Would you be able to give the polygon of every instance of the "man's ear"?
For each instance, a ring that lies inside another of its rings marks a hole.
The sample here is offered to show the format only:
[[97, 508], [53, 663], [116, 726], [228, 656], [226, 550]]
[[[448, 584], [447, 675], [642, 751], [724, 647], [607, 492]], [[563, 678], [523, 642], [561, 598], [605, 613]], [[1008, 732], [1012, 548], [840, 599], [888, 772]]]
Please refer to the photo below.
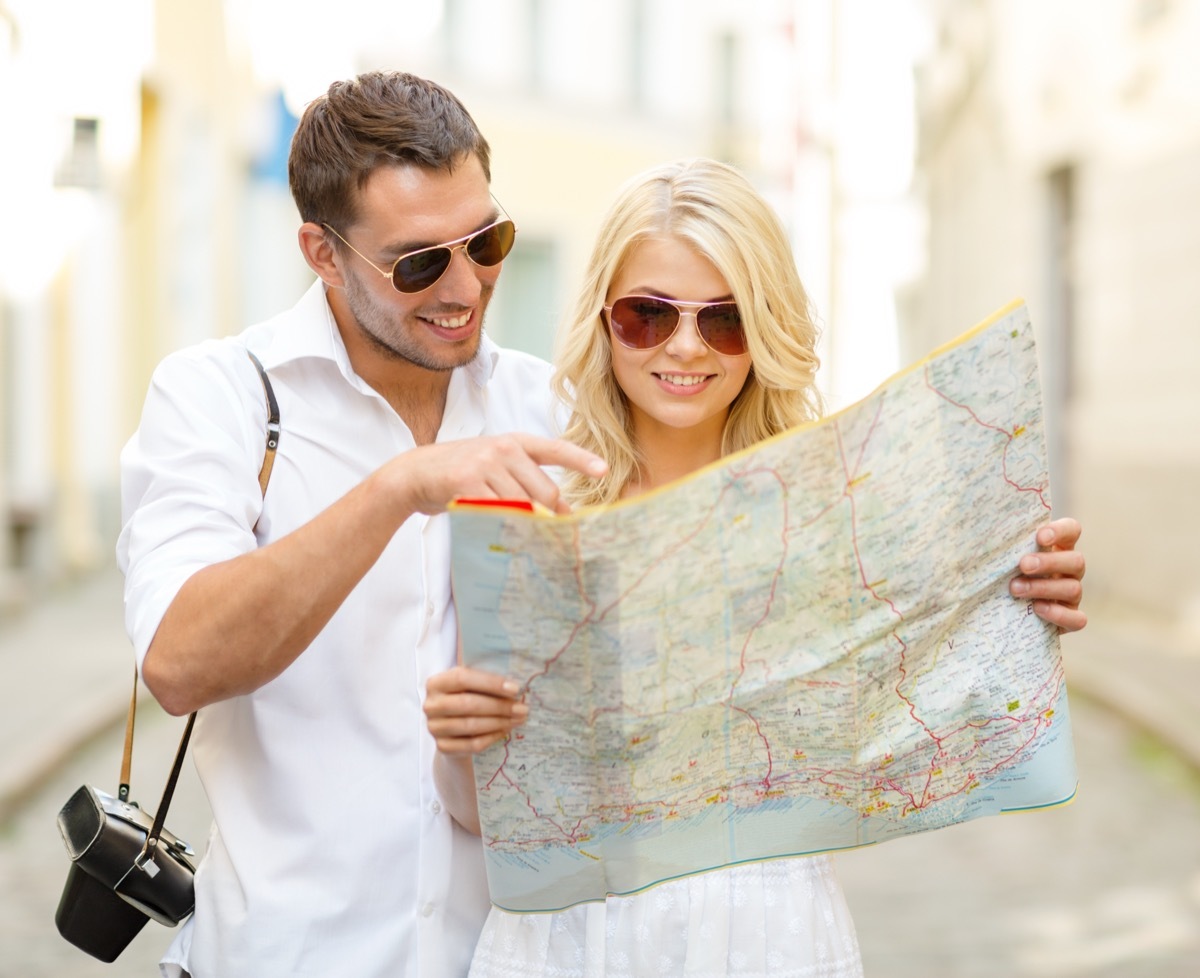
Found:
[[329, 287], [344, 287], [344, 280], [340, 268], [340, 260], [328, 239], [324, 228], [312, 222], [306, 222], [298, 229], [298, 241], [300, 249], [308, 265]]

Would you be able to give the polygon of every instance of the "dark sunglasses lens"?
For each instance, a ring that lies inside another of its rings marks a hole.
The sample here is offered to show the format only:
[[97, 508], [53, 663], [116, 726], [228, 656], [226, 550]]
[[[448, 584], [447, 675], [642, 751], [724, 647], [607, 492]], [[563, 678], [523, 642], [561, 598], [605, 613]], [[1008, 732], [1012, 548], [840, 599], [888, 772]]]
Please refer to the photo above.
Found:
[[652, 349], [667, 341], [675, 330], [679, 317], [678, 309], [666, 302], [648, 297], [622, 297], [611, 306], [610, 317], [613, 331], [621, 343], [635, 349]]
[[396, 289], [404, 293], [416, 293], [430, 287], [443, 275], [449, 266], [452, 254], [447, 247], [434, 247], [405, 256], [397, 262], [393, 270], [393, 282]]
[[722, 354], [734, 356], [743, 354], [746, 350], [744, 333], [737, 305], [733, 303], [724, 303], [700, 309], [697, 320], [699, 330], [706, 343], [715, 351]]
[[[406, 293], [420, 292], [434, 285], [449, 267], [454, 251], [444, 245], [409, 254], [397, 262], [393, 271], [393, 282], [398, 291]], [[502, 262], [511, 249], [515, 239], [515, 226], [512, 221], [505, 220], [482, 230], [466, 241], [466, 251], [471, 260], [479, 266], [490, 267]]]
[[467, 241], [467, 252], [472, 261], [481, 266], [490, 267], [502, 262], [512, 248], [515, 238], [515, 226], [512, 221], [505, 220], [481, 231]]

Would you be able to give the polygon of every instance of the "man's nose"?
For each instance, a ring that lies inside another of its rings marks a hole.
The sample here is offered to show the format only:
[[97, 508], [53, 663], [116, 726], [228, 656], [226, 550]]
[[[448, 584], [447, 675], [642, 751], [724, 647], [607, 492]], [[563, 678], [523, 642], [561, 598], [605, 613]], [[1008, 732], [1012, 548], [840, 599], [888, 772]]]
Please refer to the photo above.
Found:
[[481, 267], [472, 261], [466, 252], [467, 242], [451, 247], [451, 257], [449, 267], [437, 284], [438, 298], [444, 301], [451, 301], [466, 305], [472, 304], [478, 299], [483, 287], [480, 275]]

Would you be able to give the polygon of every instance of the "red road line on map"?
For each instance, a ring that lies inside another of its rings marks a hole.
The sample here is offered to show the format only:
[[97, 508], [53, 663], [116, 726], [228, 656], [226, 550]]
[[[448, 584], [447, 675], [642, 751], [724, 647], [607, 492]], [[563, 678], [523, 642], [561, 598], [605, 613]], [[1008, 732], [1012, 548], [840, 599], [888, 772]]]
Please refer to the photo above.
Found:
[[[860, 446], [858, 458], [855, 463], [853, 471], [846, 472], [845, 460], [843, 456], [843, 468], [846, 473], [848, 482], [853, 482], [858, 476], [858, 471], [863, 459], [868, 444], [879, 422], [882, 412], [884, 395], [880, 395], [879, 401], [876, 412], [867, 433]], [[839, 451], [842, 451], [841, 438], [839, 429]]]
[[[902, 622], [905, 618], [892, 601], [881, 596], [868, 580], [863, 562], [857, 534], [857, 515], [856, 502], [850, 487], [857, 475], [869, 441], [877, 425], [882, 407], [881, 402], [866, 436], [860, 445], [853, 469], [848, 464], [840, 425], [835, 424], [834, 428], [846, 483], [843, 496], [849, 501], [852, 544], [863, 588], [878, 601], [885, 603]], [[925, 373], [926, 384], [933, 392], [955, 406], [967, 411], [976, 422], [984, 427], [1004, 434], [1007, 440], [1002, 458], [1003, 479], [1019, 491], [1036, 493], [1044, 507], [1048, 508], [1041, 489], [1020, 486], [1007, 475], [1007, 451], [1014, 438], [1012, 434], [982, 420], [968, 406], [958, 403], [931, 385], [927, 367]], [[941, 752], [946, 735], [939, 736], [917, 713], [916, 705], [902, 690], [908, 679], [906, 664], [907, 645], [894, 630], [891, 634], [901, 647], [898, 668], [902, 679], [895, 687], [896, 695], [908, 706], [910, 715], [926, 732]], [[966, 790], [974, 782], [970, 780], [956, 791], [930, 798], [933, 774], [939, 761], [935, 755], [925, 776], [925, 786], [920, 799], [891, 779], [879, 782], [907, 798], [914, 809], [921, 809], [935, 801], [951, 797]], [[989, 774], [1004, 767], [1015, 757], [1024, 751], [1036, 736], [1042, 721], [1036, 720], [1033, 734], [1012, 754], [999, 761], [985, 773]], [[1027, 721], [1012, 720], [1024, 726]]]
[[[1038, 736], [1042, 729], [1051, 726], [1051, 721], [1044, 716], [1045, 708], [1040, 706], [1032, 712], [1017, 716], [1008, 715], [980, 721], [971, 721], [945, 736], [954, 736], [969, 727], [980, 729], [996, 723], [1005, 723], [1010, 729], [1019, 730], [1032, 727], [1031, 731], [1021, 744], [981, 773], [983, 777], [991, 776], [1006, 768], [1025, 752]], [[979, 781], [979, 777], [973, 773], [966, 783], [953, 791], [931, 796], [932, 769], [926, 779], [926, 785], [919, 802], [911, 793], [906, 791], [893, 779], [879, 782], [880, 787], [886, 787], [909, 799], [914, 810], [919, 810], [962, 793]], [[1051, 702], [1056, 702], [1066, 675], [1059, 667], [1039, 689], [1039, 694], [1053, 682], [1054, 688]], [[979, 752], [983, 744], [975, 744], [970, 752], [952, 759], [962, 764], [969, 757]], [[986, 737], [983, 742], [992, 742], [996, 737]], [[1034, 701], [1040, 701], [1040, 697], [1035, 694]]]
[[[862, 586], [876, 601], [886, 604], [894, 615], [901, 621], [905, 620], [903, 615], [891, 600], [880, 595], [870, 583], [866, 574], [857, 533], [857, 516], [856, 501], [850, 487], [856, 476], [848, 467], [841, 424], [835, 423], [834, 428], [845, 481], [843, 496], [850, 505], [850, 526], [852, 545]], [[907, 645], [894, 629], [890, 635], [900, 646], [898, 668], [902, 679], [894, 688], [896, 695], [908, 706], [910, 715], [940, 749], [943, 741], [917, 713], [915, 704], [901, 689], [908, 677], [905, 665]], [[879, 415], [878, 411], [860, 448], [859, 459], [860, 464], [867, 444], [877, 425]], [[931, 772], [936, 760], [931, 762]]]
[[[778, 474], [769, 468], [738, 473], [722, 490], [708, 512], [691, 533], [680, 540], [660, 558], [649, 564], [643, 574], [596, 617], [593, 603], [587, 616], [580, 620], [564, 644], [529, 681], [545, 675], [570, 646], [582, 626], [604, 617], [617, 606], [666, 558], [689, 543], [703, 530], [720, 504], [724, 494], [737, 480], [758, 472], [766, 472], [778, 479]], [[893, 614], [903, 622], [904, 617], [891, 600], [880, 595], [867, 579], [857, 533], [857, 517], [856, 502], [850, 487], [860, 468], [869, 442], [877, 427], [882, 413], [882, 400], [860, 447], [852, 470], [848, 465], [841, 429], [838, 425], [834, 426], [846, 484], [842, 496], [850, 503], [852, 543], [862, 585], [876, 601], [887, 604]], [[746, 709], [734, 705], [731, 701], [737, 686], [746, 671], [746, 655], [754, 633], [768, 615], [775, 597], [782, 564], [782, 557], [763, 613], [747, 632], [741, 651], [738, 676], [733, 682], [727, 702], [730, 708], [738, 711], [750, 719], [766, 750], [768, 765], [767, 775], [761, 781], [741, 783], [727, 787], [729, 791], [750, 788], [753, 783], [769, 790], [772, 784], [773, 760], [770, 745], [757, 718]], [[926, 782], [919, 799], [894, 779], [880, 779], [876, 783], [880, 791], [889, 789], [907, 800], [912, 809], [919, 810], [933, 803], [964, 792], [977, 782], [974, 773], [958, 790], [930, 798], [933, 774], [940, 759], [935, 757], [924, 777]], [[584, 818], [580, 818], [572, 829], [566, 829], [549, 816], [539, 812], [527, 793], [504, 770], [508, 757], [508, 745], [506, 740], [504, 760], [488, 782], [488, 788], [500, 776], [519, 794], [535, 817], [553, 826], [569, 842], [575, 843]], [[905, 666], [907, 645], [894, 630], [892, 636], [900, 646], [900, 667], [901, 681], [895, 688], [897, 696], [908, 706], [910, 717], [924, 729], [940, 750], [943, 740], [917, 715], [915, 703], [901, 691], [908, 678]], [[985, 773], [991, 773], [1002, 768], [1025, 749], [1035, 738], [1042, 721], [1038, 720], [1030, 737], [1008, 757], [998, 762]], [[832, 770], [804, 777], [805, 782], [817, 782], [847, 791], [846, 785], [828, 781], [838, 773]], [[982, 421], [970, 408], [959, 404], [929, 385], [931, 390], [949, 402], [967, 411], [980, 425], [1004, 433], [1010, 445], [1014, 436]], [[977, 727], [1000, 721], [1008, 721], [1022, 726], [1029, 721], [1011, 717], [1001, 717], [970, 725]], [[646, 800], [638, 801], [637, 807], [669, 807], [664, 800]], [[1040, 490], [1021, 487], [1008, 478], [1005, 466], [1004, 480], [1020, 491], [1035, 491], [1045, 505]], [[580, 595], [587, 599], [576, 562], [576, 579]], [[837, 505], [834, 501], [809, 522], [817, 521]], [[787, 526], [785, 518], [783, 537], [784, 553], [787, 548]], [[521, 845], [538, 845], [538, 840], [525, 840]], [[630, 805], [621, 806], [627, 816], [631, 816]], [[854, 772], [842, 772], [842, 777], [854, 777]], [[790, 776], [784, 775], [780, 783], [794, 779]], [[690, 801], [696, 803], [704, 796], [698, 795]], [[601, 806], [601, 813], [610, 806]], [[677, 798], [673, 805], [681, 804]]]
[[978, 416], [970, 406], [956, 401], [938, 388], [932, 382], [928, 364], [924, 369], [923, 374], [926, 386], [937, 396], [954, 406], [967, 412], [976, 423], [985, 428], [999, 433], [1005, 436], [1006, 440], [1005, 446], [1002, 456], [1002, 476], [1003, 480], [1019, 492], [1031, 492], [1036, 494], [1044, 508], [1049, 511], [1051, 507], [1044, 498], [1044, 489], [1030, 486], [1022, 486], [1009, 477], [1007, 470], [1007, 452], [1014, 439], [1014, 434], [999, 426], [985, 421]]
[[656, 567], [670, 556], [690, 542], [702, 531], [712, 517], [729, 486], [726, 485], [691, 533], [681, 539], [674, 545], [666, 550], [660, 557], [648, 564], [644, 572], [607, 607], [596, 617], [597, 622], [604, 619], [610, 611], [616, 607], [635, 589], [645, 580]]
[[[632, 584], [609, 606], [597, 615], [595, 605], [587, 595], [581, 576], [582, 560], [579, 555], [580, 540], [578, 526], [573, 527], [573, 537], [576, 554], [574, 573], [580, 597], [589, 608], [589, 612], [576, 623], [563, 645], [546, 660], [542, 668], [527, 679], [525, 685], [527, 692], [536, 678], [545, 676], [571, 645], [584, 626], [601, 620], [647, 577], [656, 566], [675, 550], [680, 548], [700, 533], [715, 512], [724, 490], [691, 534], [681, 540], [659, 558], [648, 565], [644, 573]], [[507, 741], [504, 759], [488, 783], [489, 787], [496, 775], [500, 774], [508, 760]]]
[[770, 742], [763, 732], [760, 721], [746, 709], [734, 705], [732, 701], [737, 687], [746, 671], [746, 658], [749, 646], [758, 627], [766, 620], [775, 599], [788, 548], [788, 529], [786, 495], [786, 486], [776, 470], [767, 468], [739, 471], [736, 476], [737, 481], [752, 475], [766, 473], [777, 481], [784, 489], [784, 510], [781, 535], [781, 553], [775, 569], [767, 599], [762, 614], [747, 631], [740, 652], [738, 673], [731, 684], [729, 694], [726, 701], [731, 708], [747, 716], [753, 724], [759, 738], [763, 743], [767, 759], [767, 770], [762, 782], [764, 789], [770, 789], [773, 770], [773, 756]]
[[[587, 597], [580, 574], [582, 561], [579, 557], [579, 526], [573, 528], [574, 547], [576, 551], [575, 576], [580, 595], [590, 607], [590, 612], [576, 623], [564, 644], [546, 660], [542, 668], [527, 679], [525, 686], [527, 693], [535, 679], [545, 676], [571, 645], [582, 628], [586, 625], [603, 619], [613, 608], [617, 606], [652, 572], [654, 568], [676, 550], [681, 548], [701, 532], [712, 517], [730, 485], [726, 485], [712, 505], [691, 533], [680, 540], [660, 557], [647, 566], [645, 572], [597, 616], [595, 606]], [[491, 787], [497, 777], [503, 776], [522, 796], [533, 812], [540, 817], [528, 797], [506, 773], [505, 768], [509, 759], [509, 738], [505, 738], [505, 756], [484, 787]], [[770, 772], [770, 755], [768, 746], [768, 779]]]
[[574, 575], [577, 586], [577, 591], [584, 605], [589, 608], [588, 613], [575, 624], [563, 645], [552, 655], [545, 662], [541, 670], [532, 674], [526, 681], [526, 691], [537, 677], [546, 675], [551, 667], [565, 652], [570, 646], [581, 629], [593, 620], [596, 609], [595, 605], [587, 595], [580, 573], [581, 562], [578, 558], [579, 544], [579, 533], [578, 524], [572, 527], [573, 539], [573, 544], [577, 557], [574, 568]]
[[[1050, 674], [1040, 687], [1028, 696], [1031, 703], [1038, 703], [1047, 702], [1051, 704], [1056, 703], [1061, 693], [1065, 678], [1065, 671], [1060, 663]], [[1034, 715], [1027, 711], [1019, 716], [1006, 715], [1001, 717], [995, 717], [980, 721], [969, 721], [951, 733], [956, 734], [969, 727], [978, 728], [985, 727], [995, 722], [1010, 721], [1023, 724], [1035, 719], [1044, 711], [1044, 707], [1039, 706], [1032, 709]], [[1053, 687], [1048, 696], [1042, 694], [1051, 686]]]
[[[545, 675], [570, 646], [584, 626], [601, 620], [616, 607], [661, 563], [677, 550], [681, 549], [702, 532], [718, 508], [725, 494], [738, 481], [754, 474], [765, 472], [781, 482], [777, 472], [771, 469], [755, 469], [739, 472], [724, 486], [716, 499], [693, 530], [646, 567], [645, 571], [607, 607], [596, 616], [594, 604], [588, 614], [576, 623], [566, 641], [545, 663], [541, 669], [526, 680], [526, 690], [529, 690], [534, 680]], [[761, 616], [747, 632], [740, 653], [739, 670], [727, 698], [728, 705], [750, 719], [766, 751], [767, 771], [760, 783], [766, 788], [770, 787], [773, 770], [773, 757], [770, 742], [763, 733], [760, 721], [749, 710], [733, 705], [731, 701], [738, 683], [745, 672], [748, 647], [755, 631], [767, 617], [775, 597], [784, 559], [781, 555], [772, 583], [766, 606]], [[505, 771], [509, 758], [509, 741], [506, 737], [504, 758], [484, 787], [490, 787], [500, 775], [520, 794], [536, 817], [540, 817], [529, 798]], [[575, 574], [581, 597], [585, 594], [579, 574], [581, 560], [576, 560]], [[782, 536], [783, 554], [787, 549], [787, 524], [785, 518]], [[575, 544], [577, 552], [579, 547], [578, 528], [575, 528]]]
[[[981, 773], [971, 772], [966, 781], [952, 791], [931, 795], [932, 771], [924, 773], [925, 785], [919, 796], [903, 785], [903, 779], [875, 777], [875, 790], [891, 792], [907, 800], [907, 810], [918, 811], [966, 792], [982, 782], [979, 778], [990, 776], [1003, 769], [1020, 756], [1037, 737], [1041, 729], [1052, 724], [1041, 714], [1045, 711], [1040, 707], [1034, 715], [999, 717], [966, 725], [980, 727], [999, 722], [1005, 722], [1018, 728], [1032, 725], [1033, 729], [1021, 744]], [[676, 810], [681, 806], [695, 805], [705, 797], [702, 793], [688, 798], [677, 798], [669, 802], [662, 799], [641, 799], [634, 804], [604, 805], [590, 815], [603, 821], [609, 809], [622, 814], [624, 822], [637, 818], [636, 808], [652, 808]], [[837, 790], [852, 790], [845, 782], [857, 780], [857, 772], [825, 770], [804, 775], [784, 775], [779, 780], [780, 785], [787, 782], [818, 783]], [[571, 829], [564, 828], [552, 818], [539, 812], [519, 785], [505, 774], [504, 779], [520, 795], [535, 817], [550, 824], [571, 844], [579, 842], [579, 832], [588, 816], [579, 817]], [[757, 794], [762, 781], [754, 780], [727, 785], [722, 790], [726, 800], [736, 791], [754, 788]], [[522, 847], [554, 843], [557, 839], [526, 839], [514, 844], [511, 840], [491, 840], [488, 844], [492, 846], [517, 844]], [[1061, 690], [1063, 676], [1060, 669], [1041, 689], [1053, 682], [1057, 691]], [[981, 748], [977, 743], [970, 752], [953, 759], [961, 763]], [[913, 771], [907, 778], [921, 776], [919, 772]], [[944, 764], [948, 758], [941, 757], [935, 763]], [[837, 776], [843, 780], [829, 780]], [[863, 817], [869, 817], [869, 813], [863, 812]]]
[[[558, 824], [553, 818], [538, 811], [527, 793], [506, 773], [500, 768], [493, 775], [485, 787], [490, 788], [497, 777], [502, 776], [507, 783], [519, 794], [534, 817], [553, 826], [568, 842], [573, 843], [578, 842], [578, 831], [583, 822], [582, 817], [577, 820], [573, 829], [569, 830]], [[537, 844], [547, 844], [559, 840], [547, 838], [542, 840], [538, 840]], [[536, 840], [528, 840], [528, 843], [533, 844]]]
[[[834, 428], [845, 481], [842, 497], [849, 502], [851, 510], [850, 526], [853, 549], [863, 588], [871, 594], [878, 602], [887, 604], [895, 616], [903, 622], [904, 617], [891, 600], [880, 596], [867, 580], [857, 534], [857, 516], [854, 495], [850, 487], [856, 476], [848, 467], [845, 452], [845, 447], [840, 424], [834, 423]], [[859, 462], [865, 450], [866, 442], [864, 441], [860, 455]], [[875, 427], [874, 421], [868, 434], [868, 440]], [[903, 641], [896, 636], [903, 646]]]

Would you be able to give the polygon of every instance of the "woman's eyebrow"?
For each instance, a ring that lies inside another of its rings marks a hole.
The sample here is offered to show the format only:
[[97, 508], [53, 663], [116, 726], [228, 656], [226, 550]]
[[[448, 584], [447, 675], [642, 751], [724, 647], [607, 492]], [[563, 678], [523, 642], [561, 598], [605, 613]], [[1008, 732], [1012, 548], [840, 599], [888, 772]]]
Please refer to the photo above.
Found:
[[[643, 295], [681, 302], [687, 302], [693, 300], [684, 300], [675, 295], [649, 285], [635, 285], [626, 295]], [[708, 303], [716, 303], [734, 301], [733, 293], [726, 293], [725, 295], [702, 301]]]

